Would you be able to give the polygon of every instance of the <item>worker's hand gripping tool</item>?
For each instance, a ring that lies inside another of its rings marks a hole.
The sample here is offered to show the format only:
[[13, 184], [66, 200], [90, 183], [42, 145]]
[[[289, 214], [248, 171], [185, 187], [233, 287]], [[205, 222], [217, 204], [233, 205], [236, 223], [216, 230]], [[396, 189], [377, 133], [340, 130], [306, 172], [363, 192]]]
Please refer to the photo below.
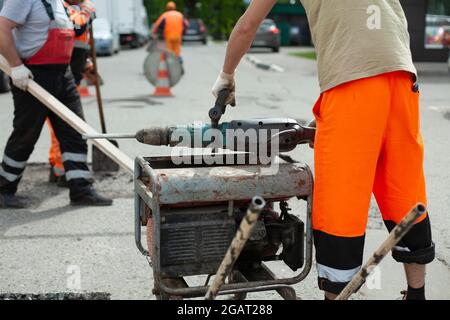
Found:
[[214, 106], [209, 112], [209, 116], [211, 120], [211, 126], [216, 129], [219, 127], [219, 123], [223, 114], [225, 113], [227, 105], [227, 100], [230, 94], [230, 90], [228, 89], [224, 89], [219, 92]]

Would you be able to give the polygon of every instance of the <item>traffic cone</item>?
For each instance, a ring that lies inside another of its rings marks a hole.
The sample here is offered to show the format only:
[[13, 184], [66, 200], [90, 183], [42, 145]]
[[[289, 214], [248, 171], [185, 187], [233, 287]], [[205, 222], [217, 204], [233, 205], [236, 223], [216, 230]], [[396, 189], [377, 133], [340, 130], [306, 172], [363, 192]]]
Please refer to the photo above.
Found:
[[166, 58], [166, 54], [163, 52], [161, 52], [160, 57], [159, 69], [158, 73], [157, 84], [155, 91], [153, 94], [154, 97], [173, 97], [170, 87], [169, 72], [167, 63]]
[[77, 87], [80, 97], [84, 98], [92, 96], [89, 90], [88, 84], [86, 78], [83, 78], [79, 86]]

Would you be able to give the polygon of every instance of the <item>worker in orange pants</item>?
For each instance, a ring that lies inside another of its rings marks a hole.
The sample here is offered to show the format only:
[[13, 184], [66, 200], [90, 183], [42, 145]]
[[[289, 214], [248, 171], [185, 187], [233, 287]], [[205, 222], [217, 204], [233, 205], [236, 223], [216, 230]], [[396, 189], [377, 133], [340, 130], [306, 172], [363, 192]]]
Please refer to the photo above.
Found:
[[[313, 226], [319, 288], [325, 292], [325, 298], [332, 301], [361, 269], [368, 212], [373, 192], [388, 230], [392, 230], [418, 202], [427, 203], [423, 166], [424, 150], [420, 129], [419, 112], [419, 90], [416, 68], [413, 64], [406, 18], [400, 0], [364, 0], [352, 1], [300, 0], [306, 11], [316, 51], [321, 95], [314, 108], [317, 130], [315, 142], [315, 180], [313, 214]], [[403, 298], [409, 300], [425, 300], [425, 267], [435, 259], [435, 248], [432, 240], [430, 220], [428, 214], [417, 221], [412, 229], [393, 250], [393, 258], [404, 265], [408, 288]], [[235, 27], [230, 37], [223, 67], [212, 89], [215, 98], [225, 88], [231, 92], [226, 102], [232, 105], [235, 101], [235, 70], [250, 47], [260, 25], [277, 1], [273, 0], [253, 0]]]
[[49, 163], [51, 167], [50, 177], [48, 181], [58, 183], [59, 186], [66, 186], [67, 184], [65, 177], [65, 171], [62, 158], [59, 142], [55, 134], [52, 126], [48, 118], [47, 120], [47, 124], [49, 128], [51, 137], [51, 144], [49, 152]]
[[173, 52], [176, 56], [181, 57], [182, 38], [185, 30], [189, 24], [187, 20], [184, 17], [182, 13], [176, 10], [177, 9], [176, 5], [173, 1], [169, 1], [166, 6], [166, 12], [161, 15], [156, 22], [154, 26], [152, 31], [155, 36], [159, 30], [163, 30], [163, 34], [165, 41], [167, 50]]
[[[320, 287], [329, 293], [338, 294], [359, 269], [362, 264], [368, 213], [372, 193], [374, 194], [386, 226], [390, 232], [402, 220], [407, 212], [418, 202], [427, 204], [425, 181], [423, 167], [424, 149], [419, 122], [419, 93], [412, 74], [404, 71], [396, 71], [345, 83], [323, 93], [314, 107], [314, 112], [317, 123], [317, 131], [315, 143], [315, 165], [316, 171], [314, 195], [313, 223]], [[407, 264], [416, 263], [419, 270], [434, 259], [434, 245], [431, 239], [429, 216], [423, 216], [393, 251], [394, 260]]]

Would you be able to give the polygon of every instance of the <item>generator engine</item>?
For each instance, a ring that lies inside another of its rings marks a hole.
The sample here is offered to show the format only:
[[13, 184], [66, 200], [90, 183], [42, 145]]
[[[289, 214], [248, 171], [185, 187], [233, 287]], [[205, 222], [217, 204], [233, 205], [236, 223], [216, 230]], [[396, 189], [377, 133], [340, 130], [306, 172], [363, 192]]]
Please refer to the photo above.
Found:
[[[161, 212], [163, 216], [160, 233], [161, 239], [161, 248], [160, 252], [161, 270], [164, 276], [175, 277], [214, 273], [222, 260], [246, 212], [245, 206], [233, 209], [232, 214], [229, 214], [229, 208], [225, 206], [214, 206], [212, 207], [181, 209], [177, 208]], [[304, 223], [297, 217], [288, 213], [289, 209], [286, 202], [281, 202], [282, 211], [277, 212], [269, 206], [262, 213], [237, 263], [237, 268], [249, 268], [264, 261], [270, 261], [283, 260], [294, 272], [302, 267], [304, 262], [303, 254], [304, 250]], [[147, 227], [153, 226], [152, 217], [147, 223]], [[147, 242], [150, 249], [154, 245], [151, 240]]]
[[[280, 205], [280, 213], [269, 207], [261, 212], [260, 218], [255, 227], [250, 238], [243, 251], [237, 263], [239, 267], [244, 267], [248, 265], [265, 261], [282, 260], [293, 272], [303, 267], [304, 261], [303, 253], [304, 251], [304, 237], [305, 227], [303, 222], [296, 216], [289, 213], [290, 209], [285, 201], [279, 203]], [[246, 209], [241, 209], [236, 220], [237, 225], [241, 224], [241, 219], [244, 217]]]
[[[232, 274], [219, 294], [245, 294], [249, 292], [274, 290], [284, 297], [295, 298], [295, 291], [289, 286], [303, 280], [310, 272], [312, 261], [312, 228], [311, 224], [313, 175], [308, 166], [301, 163], [280, 161], [277, 170], [261, 165], [223, 165], [208, 164], [197, 159], [185, 164], [174, 164], [169, 157], [136, 158], [135, 177], [135, 238], [138, 249], [147, 257], [153, 270], [156, 297], [164, 299], [201, 297], [206, 295], [209, 280], [217, 271], [222, 262], [255, 194], [261, 195], [266, 204], [259, 217], [242, 252], [233, 267]], [[272, 261], [286, 264], [293, 272], [299, 272], [296, 276], [285, 279], [278, 279], [265, 263]], [[299, 219], [300, 212], [292, 213], [289, 204], [295, 200], [306, 201], [306, 222]], [[206, 285], [190, 287], [185, 277], [207, 275]], [[147, 246], [142, 245], [141, 228], [146, 226]]]

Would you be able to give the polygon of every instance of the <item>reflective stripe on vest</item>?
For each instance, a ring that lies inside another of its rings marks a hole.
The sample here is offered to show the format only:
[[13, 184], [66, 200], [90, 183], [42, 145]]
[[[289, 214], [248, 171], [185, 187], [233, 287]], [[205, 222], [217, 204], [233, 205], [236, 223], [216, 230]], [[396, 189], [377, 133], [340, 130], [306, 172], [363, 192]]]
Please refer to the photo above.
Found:
[[74, 47], [76, 48], [88, 50], [90, 49], [90, 47], [89, 43], [87, 43], [83, 41], [77, 40], [75, 40]]

